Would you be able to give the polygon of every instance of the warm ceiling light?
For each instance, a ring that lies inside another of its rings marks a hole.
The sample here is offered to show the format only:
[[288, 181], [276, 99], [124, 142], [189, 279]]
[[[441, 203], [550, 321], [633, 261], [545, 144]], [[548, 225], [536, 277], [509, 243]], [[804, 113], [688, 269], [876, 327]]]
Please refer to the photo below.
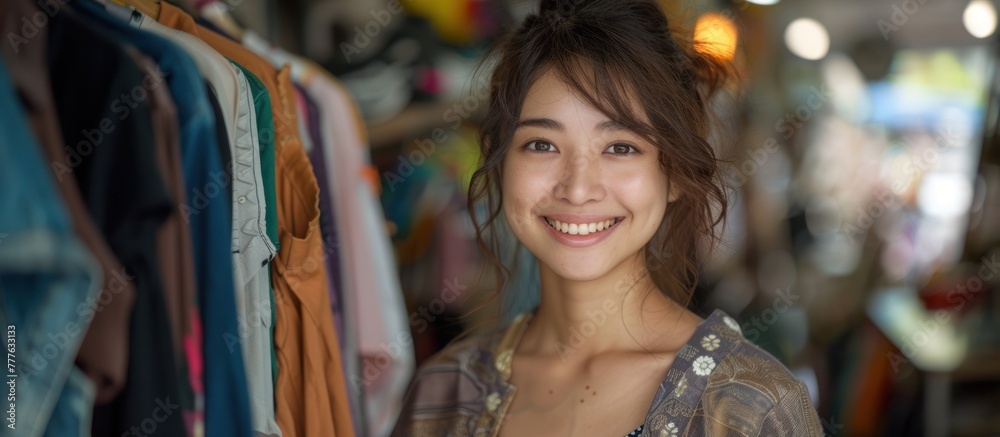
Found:
[[738, 34], [736, 27], [732, 20], [718, 13], [711, 12], [705, 14], [698, 18], [695, 26], [694, 37], [698, 51], [730, 62], [735, 56]]
[[819, 60], [825, 57], [829, 51], [830, 45], [830, 41], [829, 34], [823, 25], [814, 19], [804, 18], [799, 18], [790, 23], [785, 32], [784, 37], [787, 46], [791, 52], [800, 57], [809, 60]]
[[985, 38], [991, 36], [995, 31], [997, 27], [997, 12], [991, 1], [985, 0], [972, 0], [966, 7], [963, 14], [963, 22], [968, 32], [977, 38]]
[[762, 5], [772, 5], [776, 4], [781, 0], [747, 0], [747, 2]]

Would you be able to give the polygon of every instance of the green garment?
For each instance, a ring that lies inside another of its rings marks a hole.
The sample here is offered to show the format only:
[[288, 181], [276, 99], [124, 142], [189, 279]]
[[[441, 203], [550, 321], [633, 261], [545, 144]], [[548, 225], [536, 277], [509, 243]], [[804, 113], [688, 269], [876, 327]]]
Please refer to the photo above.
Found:
[[[274, 146], [275, 134], [270, 97], [263, 83], [247, 69], [234, 62], [229, 61], [244, 73], [249, 84], [253, 98], [257, 122], [258, 138], [260, 152], [261, 172], [266, 208], [266, 232], [277, 252], [279, 245], [277, 207], [275, 185], [275, 151]], [[274, 346], [275, 306], [273, 284], [270, 288], [271, 318], [271, 363], [272, 377], [275, 383], [277, 378], [277, 361]], [[268, 266], [268, 277], [270, 277], [270, 267]]]

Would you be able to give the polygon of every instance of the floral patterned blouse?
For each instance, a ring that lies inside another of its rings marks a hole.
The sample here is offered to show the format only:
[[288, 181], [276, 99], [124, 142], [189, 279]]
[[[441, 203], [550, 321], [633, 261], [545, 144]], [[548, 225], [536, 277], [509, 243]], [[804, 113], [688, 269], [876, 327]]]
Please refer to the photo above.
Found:
[[[645, 417], [641, 432], [643, 436], [823, 436], [823, 431], [805, 386], [772, 356], [744, 338], [737, 322], [719, 309], [700, 324], [692, 338], [680, 349], [659, 386]], [[392, 436], [496, 436], [517, 388], [509, 383], [513, 354], [533, 313], [525, 313], [518, 316], [506, 330], [454, 343], [427, 361], [418, 371], [405, 397], [403, 409]]]

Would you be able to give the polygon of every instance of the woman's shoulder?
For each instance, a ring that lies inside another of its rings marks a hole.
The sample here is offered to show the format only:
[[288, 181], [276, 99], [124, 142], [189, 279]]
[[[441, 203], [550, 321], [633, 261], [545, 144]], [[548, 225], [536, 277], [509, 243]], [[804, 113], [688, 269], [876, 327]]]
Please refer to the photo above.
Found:
[[418, 374], [438, 371], [445, 368], [464, 368], [468, 369], [483, 366], [494, 370], [499, 365], [496, 361], [497, 355], [504, 355], [503, 351], [508, 349], [514, 339], [520, 331], [529, 314], [525, 313], [514, 318], [511, 323], [483, 332], [462, 337], [452, 342], [426, 360], [418, 370]]
[[[705, 423], [724, 423], [750, 435], [822, 435], [822, 428], [817, 414], [812, 404], [808, 388], [781, 361], [740, 334], [733, 337], [734, 345], [711, 372], [699, 405], [704, 414]], [[731, 329], [735, 323], [729, 324], [733, 319], [726, 316], [726, 323]]]
[[737, 321], [721, 310], [716, 310], [699, 324], [695, 334], [680, 353], [680, 357], [692, 361], [696, 374], [708, 376], [708, 384], [706, 389], [733, 389], [741, 385], [758, 392], [772, 401], [777, 401], [790, 390], [797, 390], [802, 386], [801, 381], [779, 360], [744, 336], [741, 327]]
[[790, 392], [797, 391], [805, 388], [804, 384], [778, 359], [749, 340], [741, 336], [734, 347], [719, 364], [713, 373], [711, 380], [720, 384], [720, 388], [726, 388], [731, 389], [735, 386], [743, 386], [756, 391], [771, 401], [776, 402]]
[[[418, 404], [430, 401], [437, 403], [451, 401], [440, 398], [442, 393], [460, 403], [466, 398], [478, 398], [486, 388], [502, 384], [508, 375], [512, 346], [522, 330], [528, 315], [521, 315], [508, 325], [456, 340], [429, 358], [418, 368], [411, 385], [411, 400]], [[450, 391], [440, 390], [441, 387], [454, 387]], [[424, 386], [436, 388], [432, 390], [421, 390]], [[428, 399], [429, 395], [439, 399]]]
[[505, 346], [510, 333], [517, 331], [518, 318], [511, 327], [471, 336], [455, 341], [425, 361], [418, 369], [404, 399], [402, 412], [392, 435], [442, 435], [449, 434], [466, 435], [473, 428], [477, 418], [484, 410], [491, 394], [502, 392], [505, 386], [505, 369], [509, 368]]

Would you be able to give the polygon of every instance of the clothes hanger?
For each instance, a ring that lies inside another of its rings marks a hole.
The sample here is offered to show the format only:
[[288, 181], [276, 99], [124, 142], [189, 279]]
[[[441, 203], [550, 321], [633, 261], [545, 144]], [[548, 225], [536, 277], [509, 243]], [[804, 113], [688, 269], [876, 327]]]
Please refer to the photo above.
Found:
[[131, 6], [143, 14], [153, 19], [158, 19], [160, 14], [161, 7], [160, 0], [109, 0], [115, 3], [124, 6]]

